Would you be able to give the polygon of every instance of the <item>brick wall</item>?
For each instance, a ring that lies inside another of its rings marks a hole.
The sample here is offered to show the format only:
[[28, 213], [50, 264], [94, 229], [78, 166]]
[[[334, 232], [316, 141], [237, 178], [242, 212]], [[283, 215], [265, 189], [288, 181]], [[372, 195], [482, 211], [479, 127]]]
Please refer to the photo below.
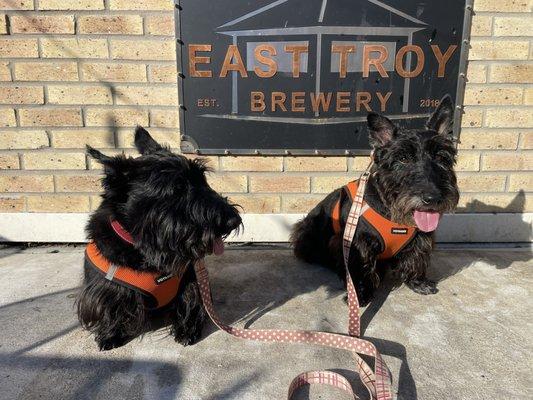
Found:
[[[0, 0], [0, 212], [87, 212], [98, 206], [100, 172], [97, 165], [85, 156], [83, 148], [86, 143], [109, 152], [132, 152], [132, 128], [137, 124], [146, 125], [158, 140], [179, 148], [172, 3], [167, 0]], [[531, 0], [476, 0], [470, 57], [458, 167], [462, 196], [460, 212], [533, 212], [533, 108], [533, 24]], [[343, 157], [209, 157], [216, 172], [211, 176], [212, 186], [240, 203], [248, 213], [290, 213], [307, 211], [330, 190], [341, 185], [365, 167], [368, 161], [366, 157], [347, 158]]]

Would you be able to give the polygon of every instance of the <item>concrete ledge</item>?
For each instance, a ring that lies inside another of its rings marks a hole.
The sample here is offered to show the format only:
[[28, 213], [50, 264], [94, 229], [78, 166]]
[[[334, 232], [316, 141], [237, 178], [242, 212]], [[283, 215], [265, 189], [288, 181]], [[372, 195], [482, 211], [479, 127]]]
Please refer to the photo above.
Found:
[[[498, 242], [502, 243], [519, 242], [532, 242], [533, 213], [516, 214], [508, 213], [499, 214], [466, 214], [444, 215], [437, 233], [437, 241], [441, 243], [459, 242], [469, 243]], [[0, 242], [44, 242], [73, 243], [86, 241], [84, 229], [89, 214], [83, 213], [0, 213]], [[303, 218], [304, 214], [243, 214], [244, 229], [239, 235], [230, 237], [227, 241], [236, 242], [287, 242], [292, 224]]]

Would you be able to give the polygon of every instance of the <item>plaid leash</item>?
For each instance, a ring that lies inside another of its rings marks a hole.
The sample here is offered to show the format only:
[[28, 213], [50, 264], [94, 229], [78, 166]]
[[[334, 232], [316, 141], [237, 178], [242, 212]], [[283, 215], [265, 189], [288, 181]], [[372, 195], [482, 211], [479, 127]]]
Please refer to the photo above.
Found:
[[[360, 334], [360, 328], [359, 305], [356, 292], [348, 270], [348, 262], [351, 245], [363, 205], [363, 196], [371, 164], [366, 171], [361, 177], [358, 190], [351, 207], [343, 237], [343, 253], [346, 267], [349, 316], [349, 335], [344, 334], [301, 330], [267, 329], [243, 329], [224, 324], [216, 314], [213, 306], [208, 275], [204, 260], [199, 260], [195, 265], [195, 269], [203, 304], [209, 316], [216, 326], [233, 336], [243, 339], [272, 343], [278, 342], [287, 343], [307, 343], [347, 350], [351, 352], [356, 362], [356, 370], [368, 392], [370, 400], [393, 400], [390, 374], [388, 369], [376, 347], [370, 342], [359, 338]], [[349, 393], [353, 399], [358, 399], [349, 381], [340, 374], [330, 371], [311, 371], [300, 374], [294, 378], [289, 387], [288, 398], [290, 400], [297, 389], [305, 385], [316, 384], [324, 384], [336, 387]], [[358, 354], [374, 357], [374, 371]]]

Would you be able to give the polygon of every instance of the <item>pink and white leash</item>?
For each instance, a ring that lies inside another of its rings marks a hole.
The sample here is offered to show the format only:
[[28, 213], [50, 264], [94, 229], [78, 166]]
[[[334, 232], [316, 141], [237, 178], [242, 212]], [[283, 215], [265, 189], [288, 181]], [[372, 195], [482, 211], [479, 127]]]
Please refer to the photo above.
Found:
[[[213, 306], [207, 270], [202, 259], [194, 265], [204, 306], [208, 314], [217, 327], [236, 337], [263, 342], [306, 343], [321, 345], [351, 351], [356, 361], [356, 369], [364, 385], [368, 391], [370, 400], [393, 400], [390, 372], [373, 343], [359, 338], [360, 334], [360, 328], [359, 305], [356, 292], [348, 270], [348, 262], [351, 245], [363, 205], [363, 195], [369, 175], [370, 165], [365, 173], [361, 176], [358, 189], [347, 220], [343, 240], [343, 253], [346, 268], [349, 316], [349, 335], [316, 331], [271, 329], [242, 329], [224, 324], [218, 317]], [[330, 371], [309, 371], [299, 375], [291, 382], [288, 393], [288, 400], [292, 398], [293, 393], [301, 386], [313, 384], [325, 384], [339, 388], [349, 393], [354, 399], [358, 398], [348, 380], [340, 374]], [[373, 371], [358, 354], [370, 356], [375, 359]]]

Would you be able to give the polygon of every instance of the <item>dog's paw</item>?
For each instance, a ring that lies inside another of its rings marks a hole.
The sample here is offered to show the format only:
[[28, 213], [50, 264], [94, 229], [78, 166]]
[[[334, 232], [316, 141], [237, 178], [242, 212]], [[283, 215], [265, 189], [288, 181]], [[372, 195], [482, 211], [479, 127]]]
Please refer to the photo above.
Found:
[[435, 294], [440, 290], [438, 290], [436, 282], [425, 279], [421, 280], [413, 280], [406, 283], [409, 288], [415, 292], [424, 295]]
[[106, 351], [121, 347], [128, 342], [128, 340], [124, 338], [111, 338], [113, 339], [101, 340], [96, 339], [96, 341], [100, 351]]

